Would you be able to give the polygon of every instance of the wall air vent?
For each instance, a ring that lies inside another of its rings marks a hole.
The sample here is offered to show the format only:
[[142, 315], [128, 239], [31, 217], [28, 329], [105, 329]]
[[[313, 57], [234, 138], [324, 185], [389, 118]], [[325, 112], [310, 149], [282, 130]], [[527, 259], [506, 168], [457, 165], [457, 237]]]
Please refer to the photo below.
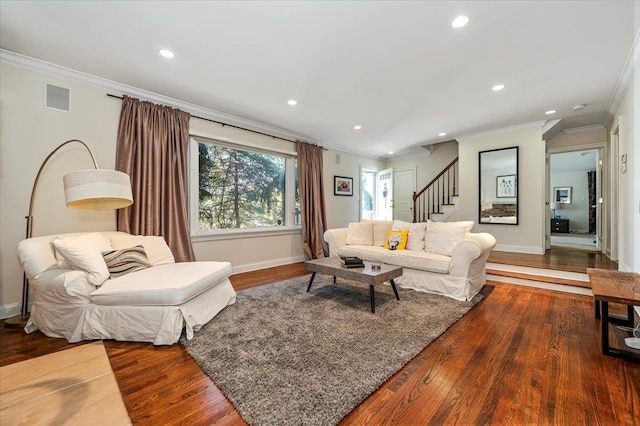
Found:
[[70, 112], [70, 93], [69, 89], [57, 86], [50, 84], [46, 84], [45, 91], [45, 104], [46, 108], [53, 109], [66, 112]]

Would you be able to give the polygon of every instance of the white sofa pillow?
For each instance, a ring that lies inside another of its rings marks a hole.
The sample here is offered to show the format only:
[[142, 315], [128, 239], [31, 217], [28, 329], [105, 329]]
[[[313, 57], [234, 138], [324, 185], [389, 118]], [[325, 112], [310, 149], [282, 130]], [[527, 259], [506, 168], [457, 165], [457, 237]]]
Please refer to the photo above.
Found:
[[406, 247], [407, 250], [414, 250], [423, 251], [425, 248], [425, 235], [427, 227], [427, 223], [425, 222], [412, 223], [396, 220], [394, 220], [392, 229], [398, 231], [405, 230], [409, 231], [407, 244]]
[[367, 245], [372, 246], [374, 241], [373, 234], [373, 222], [369, 221], [364, 222], [355, 222], [348, 225], [346, 240], [346, 245]]
[[470, 231], [474, 223], [473, 221], [462, 221], [458, 222], [429, 222], [426, 230], [425, 239], [425, 243], [426, 251], [447, 256], [451, 256], [455, 247]]
[[392, 230], [392, 221], [378, 220], [365, 220], [365, 222], [369, 222], [373, 223], [373, 243], [372, 245], [381, 247], [386, 245], [388, 231]]
[[85, 271], [88, 275], [88, 282], [93, 285], [98, 286], [104, 283], [110, 276], [109, 271], [101, 252], [113, 250], [108, 240], [98, 232], [94, 232], [75, 237], [57, 237], [52, 242], [57, 253], [74, 269]]
[[114, 250], [120, 250], [138, 245], [142, 245], [151, 265], [156, 266], [164, 264], [175, 263], [175, 260], [171, 250], [162, 236], [150, 236], [132, 235], [124, 233], [112, 234], [110, 238], [112, 246]]

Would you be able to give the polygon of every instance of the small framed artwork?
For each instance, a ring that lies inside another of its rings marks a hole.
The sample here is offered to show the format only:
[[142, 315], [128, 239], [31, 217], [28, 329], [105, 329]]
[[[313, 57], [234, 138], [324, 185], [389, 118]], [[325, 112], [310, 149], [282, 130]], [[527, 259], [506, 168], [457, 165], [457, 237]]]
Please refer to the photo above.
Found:
[[553, 201], [563, 204], [570, 204], [571, 202], [571, 197], [572, 187], [554, 187], [554, 197]]
[[501, 176], [496, 176], [496, 198], [511, 198], [517, 196], [517, 182], [516, 175], [505, 175]]
[[334, 176], [334, 195], [349, 196], [353, 196], [353, 178], [340, 176]]

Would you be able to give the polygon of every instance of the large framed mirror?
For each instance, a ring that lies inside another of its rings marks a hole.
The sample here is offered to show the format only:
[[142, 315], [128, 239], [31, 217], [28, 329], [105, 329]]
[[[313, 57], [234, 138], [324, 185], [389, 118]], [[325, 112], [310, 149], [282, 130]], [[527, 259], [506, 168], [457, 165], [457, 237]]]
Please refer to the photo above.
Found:
[[518, 189], [518, 178], [519, 174], [518, 159], [518, 146], [479, 152], [479, 224], [488, 224], [517, 225], [519, 216]]

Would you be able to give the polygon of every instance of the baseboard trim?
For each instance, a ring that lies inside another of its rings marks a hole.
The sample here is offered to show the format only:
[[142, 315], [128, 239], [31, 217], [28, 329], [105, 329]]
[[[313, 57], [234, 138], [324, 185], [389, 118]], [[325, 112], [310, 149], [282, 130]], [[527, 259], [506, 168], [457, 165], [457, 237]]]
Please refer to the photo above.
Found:
[[295, 257], [285, 258], [273, 259], [266, 261], [252, 263], [241, 265], [233, 265], [233, 274], [253, 271], [267, 268], [285, 265], [295, 263], [302, 262], [306, 259], [304, 255]]
[[0, 306], [0, 319], [5, 319], [13, 317], [21, 314], [21, 305], [18, 303], [12, 303], [14, 304], [9, 304]]

